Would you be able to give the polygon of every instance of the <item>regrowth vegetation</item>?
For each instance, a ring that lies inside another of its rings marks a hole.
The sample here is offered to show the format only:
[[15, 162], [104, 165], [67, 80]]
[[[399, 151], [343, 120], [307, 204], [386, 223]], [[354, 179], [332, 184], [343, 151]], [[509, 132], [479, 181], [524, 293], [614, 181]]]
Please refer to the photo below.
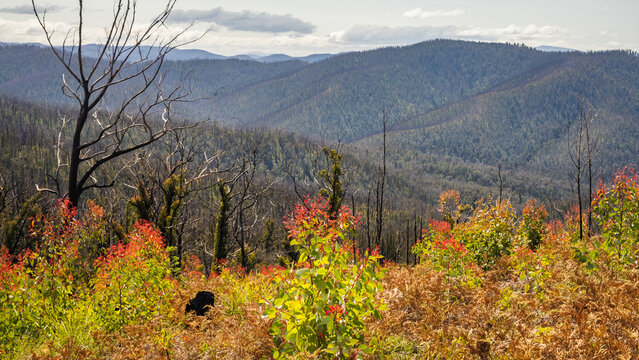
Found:
[[[600, 184], [593, 202], [593, 224], [602, 234], [579, 238], [579, 216], [569, 215], [564, 222], [548, 222], [545, 208], [531, 200], [519, 214], [505, 201], [481, 200], [471, 206], [464, 205], [453, 191], [442, 195], [442, 220], [431, 220], [420, 241], [412, 248], [420, 263], [413, 267], [384, 263], [376, 251], [360, 253], [351, 240], [359, 220], [344, 207], [332, 218], [328, 199], [316, 198], [298, 205], [286, 222], [289, 240], [300, 256], [288, 267], [263, 265], [253, 272], [220, 262], [218, 271], [205, 278], [198, 257], [186, 257], [180, 272], [175, 272], [161, 232], [144, 220], [137, 222], [118, 244], [108, 244], [109, 225], [104, 219], [104, 210], [90, 201], [80, 215], [67, 204], [60, 203], [54, 212], [29, 218], [29, 231], [36, 246], [12, 257], [6, 248], [1, 249], [0, 298], [0, 353], [3, 358], [50, 357], [74, 358], [135, 356], [166, 357], [182, 359], [219, 357], [230, 358], [475, 358], [636, 358], [639, 354], [636, 332], [639, 280], [636, 255], [639, 224], [639, 183], [634, 169], [620, 169], [610, 185]], [[203, 288], [216, 293], [216, 306], [204, 317], [183, 314], [187, 299]]]

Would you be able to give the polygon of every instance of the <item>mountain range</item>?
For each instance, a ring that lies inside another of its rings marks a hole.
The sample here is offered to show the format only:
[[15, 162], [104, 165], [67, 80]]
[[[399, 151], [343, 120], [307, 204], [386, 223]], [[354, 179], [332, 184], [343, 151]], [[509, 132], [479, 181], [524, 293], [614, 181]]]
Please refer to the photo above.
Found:
[[[284, 54], [271, 54], [267, 55], [254, 53], [226, 56], [199, 49], [187, 49], [175, 48], [167, 54], [166, 59], [172, 61], [205, 60], [237, 59], [268, 63], [298, 60], [305, 63], [313, 63], [318, 62], [333, 56], [334, 54], [323, 53], [297, 57]], [[84, 44], [83, 49], [84, 55], [88, 57], [97, 58], [102, 49], [99, 44]], [[48, 49], [48, 45], [37, 43], [14, 43], [0, 42], [0, 47], [13, 46], [31, 46], [39, 48]], [[157, 56], [158, 52], [158, 47], [142, 46], [140, 48], [143, 54], [147, 54], [149, 58]], [[138, 60], [139, 58], [134, 57], [133, 60]]]
[[[520, 45], [443, 40], [434, 40], [411, 45], [332, 55], [312, 55], [304, 60], [283, 55], [265, 56], [256, 61], [227, 58], [197, 50], [181, 50], [174, 53], [177, 58], [164, 64], [166, 86], [178, 83], [184, 73], [190, 73], [195, 80], [193, 90], [195, 96], [208, 99], [186, 105], [182, 110], [191, 117], [216, 119], [222, 125], [234, 128], [266, 128], [299, 134], [309, 139], [343, 145], [345, 150], [362, 159], [377, 163], [381, 157], [382, 118], [386, 118], [389, 165], [392, 171], [409, 184], [440, 187], [466, 186], [495, 187], [498, 167], [503, 167], [511, 193], [542, 197], [548, 194], [569, 194], [572, 170], [567, 150], [574, 139], [581, 101], [593, 115], [593, 127], [600, 143], [597, 154], [598, 176], [604, 176], [619, 167], [635, 162], [639, 144], [639, 57], [631, 51], [579, 52], [568, 49], [535, 49]], [[0, 94], [34, 102], [61, 105], [70, 103], [60, 93], [61, 67], [45, 47], [22, 45], [5, 45], [0, 51]]]

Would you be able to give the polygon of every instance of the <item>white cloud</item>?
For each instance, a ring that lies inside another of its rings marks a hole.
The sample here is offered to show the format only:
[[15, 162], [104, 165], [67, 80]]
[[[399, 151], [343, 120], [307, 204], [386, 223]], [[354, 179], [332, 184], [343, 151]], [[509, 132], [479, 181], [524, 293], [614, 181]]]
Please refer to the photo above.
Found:
[[315, 29], [314, 25], [296, 18], [289, 14], [281, 15], [271, 14], [264, 12], [241, 11], [237, 12], [224, 10], [223, 8], [218, 7], [210, 10], [174, 10], [168, 20], [172, 22], [190, 23], [195, 21], [210, 22], [223, 26], [231, 30], [274, 33], [282, 33], [289, 32], [303, 34], [311, 34]]
[[[42, 42], [46, 41], [42, 30], [36, 19], [30, 19], [26, 21], [17, 21], [5, 19], [0, 17], [0, 41], [15, 42]], [[52, 23], [51, 26], [57, 32], [66, 32], [66, 29], [62, 23]]]
[[442, 17], [448, 17], [457, 16], [463, 14], [464, 10], [460, 9], [448, 10], [441, 10], [441, 9], [429, 11], [422, 10], [421, 8], [414, 8], [416, 9], [409, 10], [403, 13], [403, 16], [409, 18], [419, 18]]
[[[28, 15], [32, 15], [34, 14], [32, 5], [19, 5], [21, 6], [9, 7], [4, 7], [0, 8], [0, 12], [16, 14]], [[59, 12], [59, 11], [64, 9], [63, 7], [52, 5], [44, 7], [38, 7], [38, 12], [43, 12], [46, 10], [47, 13]]]
[[313, 34], [298, 36], [294, 34], [282, 34], [248, 33], [231, 32], [223, 30], [218, 32], [209, 32], [203, 39], [188, 47], [204, 48], [212, 52], [225, 55], [235, 55], [245, 53], [253, 53], [258, 52], [266, 54], [279, 53], [284, 53], [294, 56], [303, 56], [315, 53], [331, 52], [331, 53], [361, 49], [365, 49], [370, 47], [361, 47], [356, 44], [340, 44], [334, 41], [330, 36]]
[[[0, 42], [32, 42], [45, 44], [47, 40], [41, 27], [35, 18], [24, 21], [19, 21], [11, 20], [0, 17]], [[52, 41], [54, 45], [62, 45], [66, 35], [70, 34], [66, 44], [72, 44], [77, 40], [75, 30], [75, 25], [59, 22], [47, 21], [46, 25], [50, 33], [53, 34]], [[183, 28], [167, 27], [158, 27], [156, 33], [159, 39], [168, 39], [176, 37], [180, 33], [182, 33], [178, 42], [188, 42], [198, 39], [205, 32], [197, 29], [189, 29], [183, 33]], [[83, 29], [83, 43], [102, 43], [105, 37], [105, 29], [97, 26], [91, 26], [85, 22]], [[144, 31], [150, 24], [136, 24], [133, 29], [134, 33]]]
[[357, 25], [347, 30], [333, 33], [331, 34], [331, 38], [338, 43], [363, 44], [383, 45], [388, 44], [407, 44], [435, 38], [447, 38], [454, 37], [459, 28], [452, 26], [439, 27], [431, 26], [412, 26], [394, 27], [371, 25]]
[[459, 31], [457, 35], [462, 38], [501, 41], [539, 40], [556, 38], [562, 36], [567, 35], [568, 31], [560, 27], [547, 25], [543, 26], [539, 26], [532, 24], [522, 26], [510, 24], [509, 26], [501, 28], [489, 28], [469, 27], [463, 30]]
[[512, 25], [501, 28], [486, 28], [463, 26], [408, 26], [394, 27], [374, 25], [358, 25], [348, 29], [332, 33], [330, 37], [332, 41], [341, 44], [377, 45], [398, 45], [409, 44], [427, 40], [444, 38], [449, 39], [454, 39], [488, 41], [528, 41], [532, 43], [554, 41], [568, 35], [568, 30], [555, 26], [538, 26], [534, 24], [520, 26]]

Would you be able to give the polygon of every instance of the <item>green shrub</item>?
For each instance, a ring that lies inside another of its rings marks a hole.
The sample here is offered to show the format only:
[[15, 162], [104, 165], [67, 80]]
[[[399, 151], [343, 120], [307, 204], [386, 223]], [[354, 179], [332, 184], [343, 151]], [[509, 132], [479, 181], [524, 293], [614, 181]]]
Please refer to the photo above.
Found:
[[31, 343], [36, 342], [40, 339], [58, 339], [76, 333], [69, 330], [66, 334], [57, 334], [61, 324], [67, 323], [67, 319], [91, 304], [86, 301], [89, 291], [87, 285], [94, 270], [90, 256], [96, 254], [98, 250], [94, 246], [103, 232], [105, 224], [100, 208], [88, 203], [86, 215], [80, 219], [67, 202], [61, 202], [50, 217], [32, 218], [30, 232], [36, 247], [33, 251], [26, 251], [16, 258], [11, 258], [6, 249], [0, 250], [0, 272], [0, 298], [3, 310], [0, 314], [0, 351], [10, 355], [22, 342]]
[[345, 211], [341, 211], [335, 219], [331, 219], [326, 201], [316, 200], [297, 206], [294, 216], [287, 222], [291, 243], [299, 250], [299, 258], [296, 264], [290, 271], [281, 272], [274, 278], [276, 293], [274, 297], [262, 300], [266, 306], [265, 315], [274, 320], [270, 329], [277, 348], [273, 357], [288, 357], [298, 353], [312, 354], [317, 357], [348, 358], [359, 353], [369, 353], [370, 349], [364, 338], [365, 328], [364, 321], [371, 316], [380, 317], [379, 311], [383, 306], [374, 300], [376, 292], [381, 291], [381, 280], [386, 272], [377, 263], [381, 257], [375, 252], [358, 256], [348, 235], [355, 228], [355, 219]]
[[104, 327], [108, 330], [115, 330], [126, 324], [150, 319], [159, 315], [168, 315], [170, 310], [170, 301], [176, 281], [171, 276], [170, 249], [165, 247], [159, 231], [146, 222], [142, 221], [134, 225], [134, 229], [129, 235], [127, 243], [120, 243], [112, 247], [106, 255], [96, 260], [97, 273], [93, 280], [94, 301], [100, 304], [96, 311], [101, 320]]
[[104, 246], [108, 241], [107, 227], [103, 210], [89, 201], [84, 215], [79, 216], [68, 202], [61, 202], [50, 216], [31, 219], [30, 234], [37, 245], [33, 251], [28, 250], [16, 257], [11, 257], [6, 248], [0, 248], [0, 302], [2, 306], [0, 313], [0, 358], [14, 358], [19, 351], [36, 353], [39, 346], [55, 353], [64, 347], [85, 351], [95, 345], [92, 335], [97, 330], [112, 331], [125, 324], [146, 319], [169, 312], [169, 302], [174, 282], [170, 276], [170, 265], [168, 251], [164, 246], [159, 232], [146, 223], [139, 223], [128, 236], [128, 244], [122, 243], [109, 249]]
[[532, 199], [526, 203], [523, 209], [520, 223], [518, 229], [519, 235], [526, 240], [528, 246], [532, 251], [536, 251], [541, 244], [543, 236], [545, 236], [546, 230], [546, 226], [545, 224], [548, 214], [543, 205], [538, 206], [536, 199]]
[[638, 265], [637, 253], [639, 249], [639, 187], [637, 175], [633, 169], [625, 168], [618, 171], [609, 187], [600, 184], [592, 208], [593, 218], [601, 229], [603, 241], [602, 249], [615, 258], [622, 264]]
[[465, 246], [454, 238], [451, 230], [450, 223], [446, 221], [439, 221], [431, 219], [429, 223], [429, 228], [423, 239], [413, 246], [412, 252], [420, 257], [420, 263], [427, 265], [438, 271], [442, 271], [446, 274], [447, 278], [459, 278], [464, 284], [473, 286], [480, 284], [481, 280], [478, 274], [479, 270], [474, 262], [474, 258], [470, 255]]
[[477, 264], [485, 270], [492, 267], [497, 259], [504, 255], [510, 254], [513, 244], [513, 240], [515, 233], [515, 218], [510, 203], [506, 201], [494, 204], [490, 204], [481, 200], [477, 203], [473, 212], [468, 221], [458, 224], [453, 230], [453, 236], [464, 245]]

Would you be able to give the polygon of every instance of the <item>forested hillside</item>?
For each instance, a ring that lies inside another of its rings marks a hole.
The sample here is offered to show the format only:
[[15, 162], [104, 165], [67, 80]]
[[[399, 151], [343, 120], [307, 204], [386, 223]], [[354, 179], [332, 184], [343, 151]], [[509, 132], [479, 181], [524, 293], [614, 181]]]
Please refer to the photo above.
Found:
[[[550, 188], [537, 196], [563, 192], [564, 185], [543, 180], [549, 173], [563, 181], [569, 178], [568, 144], [578, 118], [580, 98], [596, 115], [593, 126], [602, 142], [597, 155], [604, 169], [599, 174], [610, 173], [619, 166], [633, 161], [637, 148], [637, 121], [639, 90], [639, 58], [633, 53], [616, 51], [593, 53], [539, 51], [523, 46], [443, 40], [438, 40], [407, 46], [341, 54], [313, 64], [296, 61], [269, 63], [233, 59], [166, 62], [165, 83], [173, 84], [190, 72], [194, 97], [202, 100], [184, 106], [183, 115], [194, 119], [211, 118], [227, 126], [281, 129], [330, 143], [342, 142], [348, 145], [348, 151], [374, 162], [379, 153], [382, 112], [386, 112], [388, 119], [389, 156], [395, 169], [422, 179], [438, 174], [456, 181], [494, 185], [495, 181], [483, 182], [469, 174], [480, 167], [480, 173], [497, 173], [497, 166], [501, 164], [504, 170], [521, 174]], [[59, 90], [62, 68], [47, 50], [33, 46], [5, 46], [0, 53], [0, 93], [34, 102], [53, 104], [68, 103]], [[451, 162], [465, 169], [456, 171], [445, 170]], [[506, 187], [518, 186], [507, 181]]]

